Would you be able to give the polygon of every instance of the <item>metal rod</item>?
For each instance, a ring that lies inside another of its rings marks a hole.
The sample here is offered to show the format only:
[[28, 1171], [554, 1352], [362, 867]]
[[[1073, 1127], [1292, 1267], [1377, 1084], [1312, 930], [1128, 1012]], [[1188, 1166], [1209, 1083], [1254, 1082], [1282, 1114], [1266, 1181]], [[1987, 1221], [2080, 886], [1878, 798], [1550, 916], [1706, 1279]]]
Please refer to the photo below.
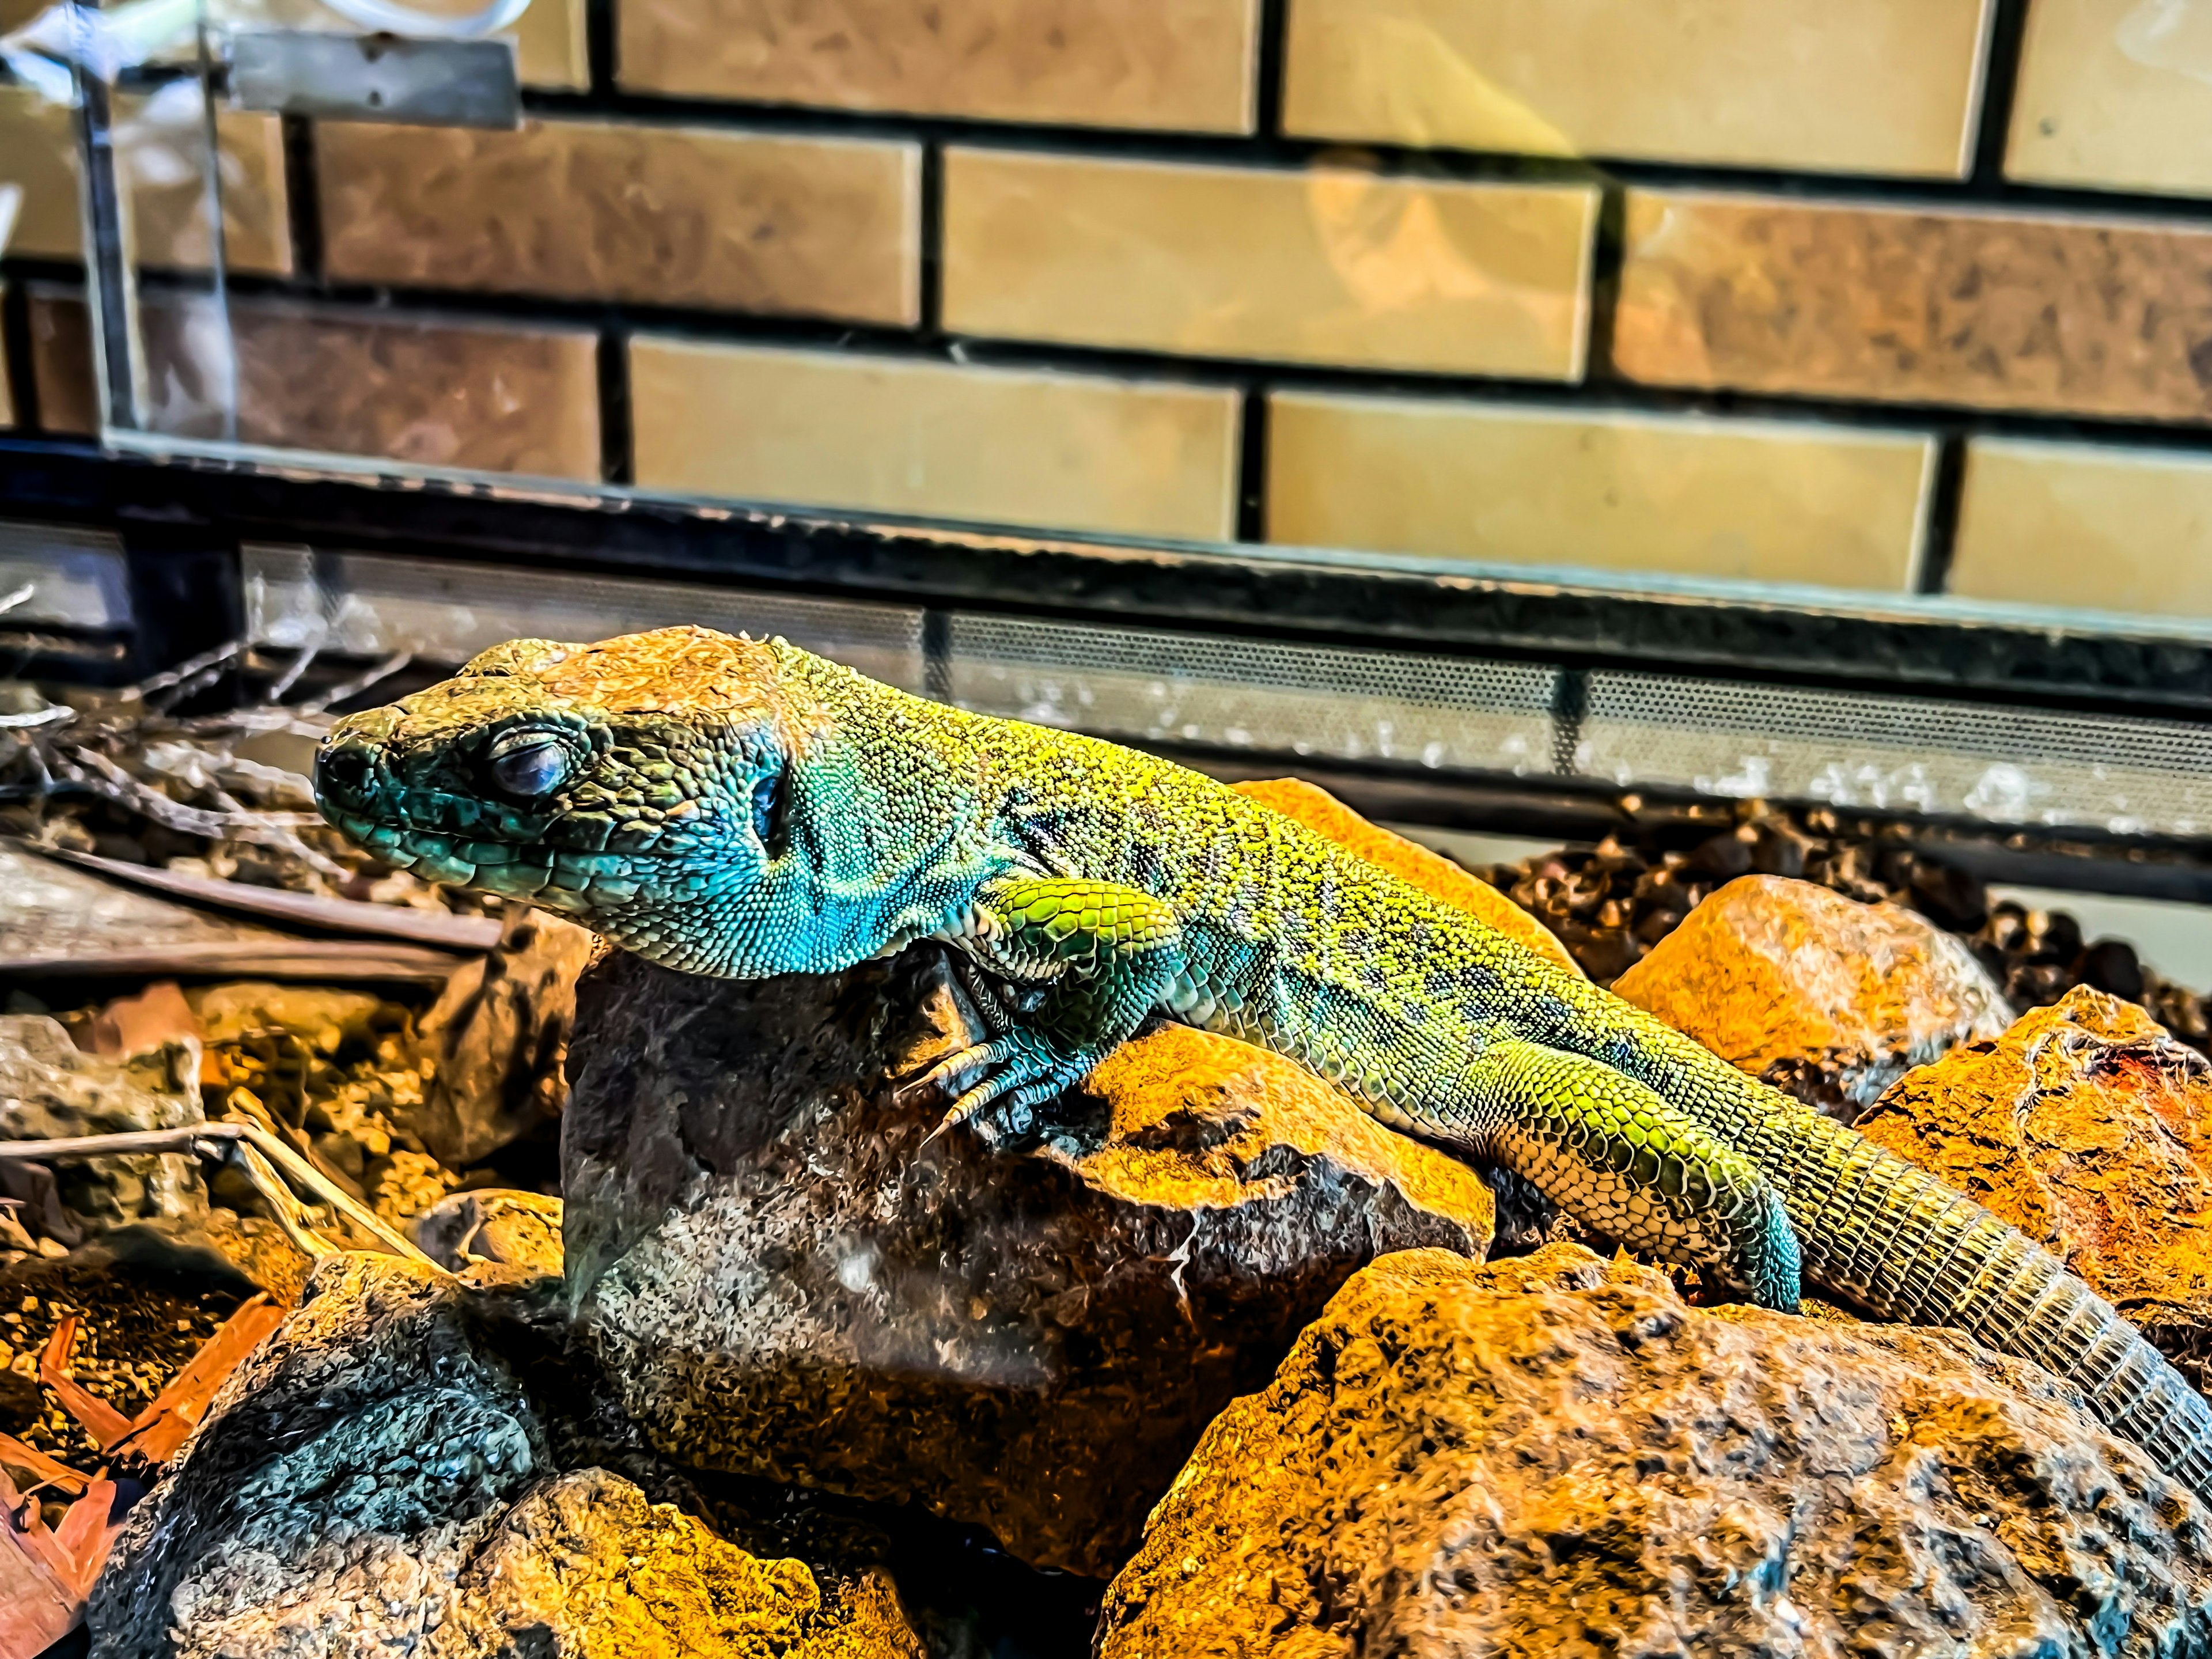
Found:
[[94, 55], [87, 44], [96, 38], [100, 14], [79, 0], [67, 0], [73, 28], [73, 69], [77, 102], [76, 125], [80, 149], [81, 195], [88, 275], [86, 295], [97, 380], [101, 395], [101, 426], [135, 430], [139, 427], [143, 380], [137, 345], [137, 310], [130, 229], [114, 145], [109, 85], [86, 60]]
[[200, 0], [196, 9], [195, 31], [199, 82], [203, 141], [205, 153], [204, 201], [209, 220], [213, 303], [222, 356], [221, 390], [223, 440], [235, 445], [239, 437], [239, 364], [228, 298], [228, 252], [218, 121], [215, 101], [215, 58], [210, 45], [207, 0]]

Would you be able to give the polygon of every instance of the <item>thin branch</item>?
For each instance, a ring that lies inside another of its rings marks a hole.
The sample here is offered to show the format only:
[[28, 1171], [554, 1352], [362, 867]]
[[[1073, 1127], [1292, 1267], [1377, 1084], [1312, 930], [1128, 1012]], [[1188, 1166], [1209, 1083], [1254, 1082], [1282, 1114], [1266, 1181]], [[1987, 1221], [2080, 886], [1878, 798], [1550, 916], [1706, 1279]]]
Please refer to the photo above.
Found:
[[265, 1158], [250, 1144], [241, 1139], [232, 1145], [235, 1163], [268, 1206], [281, 1229], [301, 1252], [313, 1261], [338, 1253], [337, 1248], [315, 1231], [299, 1202]]
[[246, 649], [246, 641], [234, 640], [198, 655], [125, 690], [118, 695], [122, 702], [143, 702], [155, 694], [182, 685], [186, 680], [225, 663]]
[[274, 1135], [248, 1122], [221, 1121], [174, 1128], [35, 1140], [0, 1140], [0, 1161], [29, 1161], [118, 1155], [138, 1152], [198, 1152], [205, 1142], [246, 1142], [269, 1160], [289, 1182], [314, 1194], [351, 1224], [383, 1244], [392, 1253], [438, 1267], [437, 1262]]
[[320, 653], [322, 640], [319, 637], [301, 649], [293, 662], [266, 690], [264, 700], [268, 704], [279, 704]]
[[319, 714], [336, 704], [358, 695], [409, 665], [415, 657], [411, 651], [399, 651], [388, 657], [362, 675], [296, 707], [301, 713]]
[[60, 725], [76, 719], [77, 711], [65, 705], [50, 705], [33, 712], [0, 715], [0, 728], [16, 730]]

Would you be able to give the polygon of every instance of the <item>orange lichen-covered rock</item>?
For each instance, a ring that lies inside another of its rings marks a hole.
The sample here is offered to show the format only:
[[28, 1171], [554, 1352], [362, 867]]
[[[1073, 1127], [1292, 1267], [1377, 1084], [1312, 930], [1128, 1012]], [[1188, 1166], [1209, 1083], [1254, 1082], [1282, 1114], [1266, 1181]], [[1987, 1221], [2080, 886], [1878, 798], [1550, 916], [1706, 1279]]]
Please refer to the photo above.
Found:
[[1871, 1654], [2153, 1655], [2195, 1651], [2212, 1641], [2212, 1583], [2205, 1510], [2132, 1445], [2107, 1435], [2048, 1374], [1942, 1331], [1810, 1320], [1743, 1308], [1687, 1308], [1660, 1272], [1557, 1244], [1535, 1255], [1483, 1265], [1428, 1249], [1382, 1257], [1353, 1277], [1302, 1335], [1267, 1388], [1237, 1400], [1210, 1426], [1106, 1595], [1096, 1650], [1100, 1659], [1453, 1659], [1474, 1654], [1508, 1659]]
[[1482, 1255], [1495, 1224], [1491, 1194], [1477, 1175], [1446, 1154], [1381, 1128], [1351, 1099], [1288, 1061], [1231, 1039], [1170, 1024], [1140, 1035], [1045, 1111], [1036, 1130], [994, 1152], [978, 1132], [931, 1136], [946, 1107], [938, 1092], [899, 1088], [977, 1030], [938, 951], [922, 948], [836, 976], [732, 982], [681, 974], [616, 954], [581, 981], [562, 1146], [568, 1289], [627, 1413], [659, 1449], [681, 1462], [933, 1510], [991, 1529], [1010, 1553], [1036, 1565], [1103, 1575], [1127, 1557], [1146, 1516], [1216, 1412], [1257, 1385], [1347, 1275], [1381, 1251], [1421, 1244]]
[[1466, 910], [1579, 976], [1583, 970], [1553, 933], [1520, 905], [1443, 856], [1371, 823], [1318, 787], [1299, 779], [1245, 781], [1234, 786], [1238, 792], [1291, 818], [1440, 900]]
[[2171, 1036], [2139, 1006], [2082, 986], [2053, 1006], [2029, 1012], [1997, 1039], [1966, 1047], [1899, 1079], [1857, 1124], [1869, 1139], [1960, 1188], [2065, 1259], [2069, 1267], [2124, 1313], [2202, 1389], [2212, 1355], [2212, 1061]]
[[2011, 1017], [2002, 994], [1965, 944], [1909, 910], [1887, 903], [1863, 904], [1806, 881], [1752, 875], [1730, 883], [1709, 896], [1611, 988], [1618, 994], [1699, 1041], [1736, 1066], [1849, 1121], [1909, 1067], [1935, 1059], [1960, 1042], [1995, 1036]]

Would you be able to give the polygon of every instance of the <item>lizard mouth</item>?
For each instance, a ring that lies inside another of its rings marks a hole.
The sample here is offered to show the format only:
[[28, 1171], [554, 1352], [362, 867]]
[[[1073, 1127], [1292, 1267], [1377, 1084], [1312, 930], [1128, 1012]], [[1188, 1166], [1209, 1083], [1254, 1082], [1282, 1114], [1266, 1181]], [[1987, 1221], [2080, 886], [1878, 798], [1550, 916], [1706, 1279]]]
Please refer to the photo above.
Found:
[[641, 890], [640, 872], [650, 858], [650, 847], [629, 846], [610, 852], [605, 822], [565, 823], [555, 814], [534, 812], [473, 796], [407, 787], [388, 770], [375, 744], [348, 740], [343, 732], [317, 757], [317, 805], [328, 823], [379, 860], [436, 884], [471, 888], [581, 916], [595, 915], [629, 902]]
[[633, 901], [645, 884], [638, 878], [639, 860], [628, 855], [577, 852], [544, 844], [504, 842], [428, 830], [345, 811], [325, 801], [323, 814], [331, 824], [382, 861], [437, 884], [465, 886], [581, 916], [602, 914]]

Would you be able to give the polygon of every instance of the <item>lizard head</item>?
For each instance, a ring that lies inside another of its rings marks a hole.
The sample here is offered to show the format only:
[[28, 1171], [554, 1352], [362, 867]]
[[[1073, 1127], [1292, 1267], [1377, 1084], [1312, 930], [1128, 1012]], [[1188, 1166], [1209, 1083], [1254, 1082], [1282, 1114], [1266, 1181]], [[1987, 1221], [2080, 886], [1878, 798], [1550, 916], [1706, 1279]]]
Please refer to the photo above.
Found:
[[430, 880], [518, 898], [568, 915], [641, 955], [690, 971], [745, 977], [841, 968], [880, 947], [877, 922], [836, 899], [884, 854], [868, 844], [867, 824], [896, 816], [871, 808], [864, 775], [838, 762], [842, 734], [820, 695], [840, 678], [890, 697], [899, 696], [789, 647], [684, 626], [581, 646], [522, 639], [483, 652], [453, 678], [392, 704], [342, 719], [318, 751], [317, 804], [330, 823], [380, 859]]

